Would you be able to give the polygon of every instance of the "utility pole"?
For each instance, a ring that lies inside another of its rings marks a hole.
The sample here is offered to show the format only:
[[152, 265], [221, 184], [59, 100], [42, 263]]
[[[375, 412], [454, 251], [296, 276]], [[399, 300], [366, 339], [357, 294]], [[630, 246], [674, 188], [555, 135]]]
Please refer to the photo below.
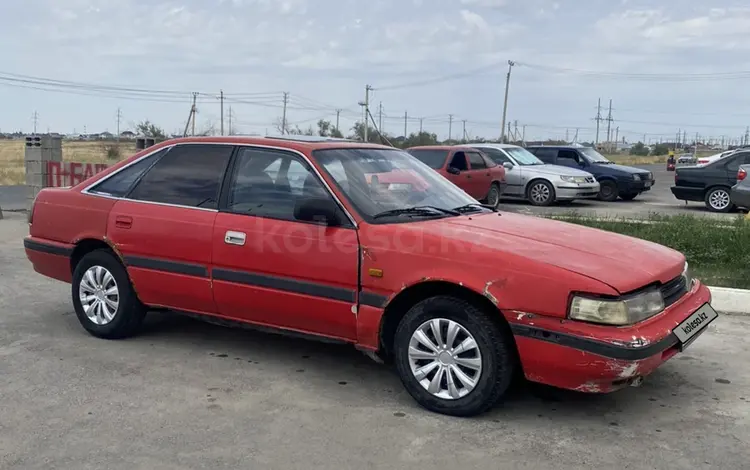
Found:
[[509, 143], [510, 141], [511, 128], [511, 124], [509, 121], [507, 124], [507, 132], [506, 139]]
[[597, 113], [595, 118], [596, 124], [596, 138], [595, 143], [598, 147], [599, 141], [600, 122], [602, 121], [601, 110], [601, 100], [599, 97], [597, 108]]
[[687, 143], [686, 130], [683, 130], [683, 136], [682, 143], [683, 141], [683, 146], [686, 146]]
[[220, 113], [221, 117], [220, 122], [221, 122], [220, 127], [220, 132], [223, 137], [224, 135], [224, 97], [223, 90], [220, 90]]
[[369, 108], [369, 95], [372, 88], [368, 83], [365, 90], [364, 113], [365, 118], [364, 123], [364, 141], [369, 142], [368, 138]]
[[287, 123], [287, 106], [288, 102], [289, 94], [288, 92], [283, 92], [283, 102], [282, 123], [282, 135], [286, 135]]
[[420, 135], [423, 131], [423, 118], [420, 118]]
[[[526, 125], [523, 125], [523, 126], [522, 130], [523, 128], [522, 142], [525, 144]], [[577, 136], [577, 132], [576, 130], [576, 134]]]
[[452, 140], [452, 130], [453, 114], [449, 114], [449, 133], [448, 140]]
[[339, 127], [340, 121], [340, 117], [341, 109], [337, 109], [336, 112], [336, 129], [340, 131]]
[[618, 143], [619, 141], [619, 125], [616, 129], [616, 134], [615, 143]]
[[191, 109], [192, 121], [192, 136], [196, 135], [195, 134], [195, 121], [197, 110], [196, 106], [196, 102], [198, 94], [197, 92], [193, 92], [193, 100]]
[[508, 97], [509, 91], [509, 86], [511, 75], [512, 68], [515, 64], [512, 60], [508, 60], [508, 64], [509, 66], [506, 78], [505, 96], [504, 99], [503, 114], [501, 128], [501, 143], [505, 141], [505, 125], [507, 114]]
[[231, 105], [229, 107], [228, 119], [228, 123], [229, 127], [228, 126], [229, 136], [234, 135], [234, 133], [232, 123], [233, 113]]
[[463, 129], [462, 138], [463, 141], [467, 141], [468, 140], [466, 136], [466, 119], [462, 120]]
[[611, 144], [612, 144], [611, 139], [611, 124], [613, 120], [612, 117], [612, 101], [610, 98], [609, 105], [609, 110], [607, 120], [608, 121], [607, 128], [607, 144], [610, 150], [610, 152], [612, 151]]
[[404, 116], [404, 136], [406, 139], [407, 135], [407, 124], [408, 116], [407, 111], [405, 111]]
[[568, 144], [570, 142], [569, 137], [569, 129], [566, 128], [565, 140]]
[[117, 122], [117, 131], [116, 140], [119, 145], [120, 142], [120, 124], [122, 116], [121, 109], [118, 107], [116, 114]]
[[744, 145], [748, 145], [749, 142], [750, 144], [750, 126], [746, 128], [746, 130], [744, 138]]
[[514, 130], [513, 134], [514, 138], [514, 142], [518, 140], [518, 121], [516, 120], [514, 120]]
[[37, 110], [36, 112], [35, 110], [32, 119], [33, 117], [33, 133], [36, 134], [37, 132], [38, 118], [39, 118]]
[[378, 128], [382, 134], [383, 126], [382, 122], [383, 112], [383, 108], [382, 101], [379, 102], [378, 113]]

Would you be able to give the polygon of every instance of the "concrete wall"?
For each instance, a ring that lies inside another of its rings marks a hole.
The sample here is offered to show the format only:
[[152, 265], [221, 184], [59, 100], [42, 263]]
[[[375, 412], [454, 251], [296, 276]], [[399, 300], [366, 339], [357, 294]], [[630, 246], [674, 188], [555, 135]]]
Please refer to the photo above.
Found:
[[25, 151], [24, 155], [27, 192], [26, 209], [30, 210], [33, 201], [40, 190], [47, 186], [48, 178], [48, 167], [49, 162], [62, 162], [62, 140], [59, 136], [41, 135], [35, 135], [31, 136], [27, 136], [25, 142]]

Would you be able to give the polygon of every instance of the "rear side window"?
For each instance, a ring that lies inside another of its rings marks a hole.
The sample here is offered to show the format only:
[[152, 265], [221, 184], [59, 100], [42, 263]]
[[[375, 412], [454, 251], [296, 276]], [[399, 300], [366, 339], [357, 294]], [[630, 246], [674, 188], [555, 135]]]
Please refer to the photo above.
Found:
[[93, 187], [89, 192], [117, 197], [123, 197], [127, 195], [134, 183], [150, 168], [153, 163], [171, 149], [167, 148], [148, 156], [125, 168]]
[[208, 144], [190, 144], [176, 146], [156, 163], [143, 177], [128, 197], [131, 199], [194, 207], [217, 209], [220, 186], [233, 150], [233, 146]]
[[409, 150], [409, 153], [427, 165], [434, 169], [438, 169], [442, 168], [445, 162], [448, 152], [447, 150], [418, 149], [417, 149], [413, 150]]
[[475, 152], [467, 152], [472, 170], [486, 169], [486, 164], [484, 160], [480, 154]]
[[488, 156], [495, 162], [499, 164], [507, 163], [512, 163], [508, 157], [500, 150], [492, 148], [482, 148], [481, 151]]
[[555, 163], [555, 159], [557, 155], [557, 149], [537, 148], [530, 151], [538, 158], [545, 163]]

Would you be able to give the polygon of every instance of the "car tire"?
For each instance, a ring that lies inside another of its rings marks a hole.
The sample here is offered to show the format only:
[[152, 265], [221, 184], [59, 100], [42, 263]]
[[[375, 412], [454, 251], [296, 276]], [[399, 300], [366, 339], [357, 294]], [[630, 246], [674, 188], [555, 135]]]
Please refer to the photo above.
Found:
[[487, 195], [486, 200], [486, 204], [491, 205], [489, 206], [495, 207], [499, 204], [500, 200], [501, 193], [500, 186], [496, 183], [492, 183]]
[[618, 196], [625, 201], [631, 201], [635, 199], [639, 194], [637, 193], [623, 193]]
[[731, 200], [729, 189], [722, 187], [717, 187], [709, 189], [705, 196], [705, 204], [708, 209], [713, 212], [723, 213], [727, 213], [731, 211], [733, 207]]
[[555, 201], [556, 197], [554, 188], [550, 182], [543, 180], [534, 180], [529, 183], [527, 190], [527, 198], [530, 203], [535, 206], [549, 206]]
[[614, 181], [606, 180], [600, 182], [600, 191], [598, 197], [601, 200], [607, 202], [612, 202], [616, 201], [618, 197], [617, 185]]
[[139, 329], [145, 316], [147, 309], [138, 299], [125, 268], [113, 254], [106, 250], [95, 250], [84, 255], [74, 269], [71, 286], [72, 300], [77, 317], [82, 326], [93, 336], [108, 339], [118, 339], [134, 335]]
[[[422, 301], [412, 307], [401, 320], [395, 334], [393, 349], [396, 369], [405, 388], [418, 404], [430, 411], [453, 416], [475, 416], [488, 410], [498, 402], [508, 390], [513, 380], [517, 366], [517, 354], [510, 331], [493, 322], [483, 311], [467, 301], [452, 296], [435, 296]], [[477, 346], [456, 354], [450, 352], [463, 342]], [[435, 341], [432, 325], [439, 325], [442, 341]], [[447, 346], [449, 328], [457, 333], [452, 344]], [[428, 346], [422, 336], [432, 343], [432, 348]], [[441, 352], [436, 355], [428, 351], [432, 350]], [[434, 386], [434, 390], [427, 389]]]

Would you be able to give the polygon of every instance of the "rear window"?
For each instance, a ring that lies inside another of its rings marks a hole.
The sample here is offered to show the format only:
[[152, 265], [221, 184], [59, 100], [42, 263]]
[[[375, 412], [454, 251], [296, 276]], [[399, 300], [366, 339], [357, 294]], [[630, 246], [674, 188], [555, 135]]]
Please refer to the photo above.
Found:
[[407, 151], [422, 162], [434, 169], [442, 168], [444, 164], [449, 152], [448, 150], [428, 149], [416, 149]]

